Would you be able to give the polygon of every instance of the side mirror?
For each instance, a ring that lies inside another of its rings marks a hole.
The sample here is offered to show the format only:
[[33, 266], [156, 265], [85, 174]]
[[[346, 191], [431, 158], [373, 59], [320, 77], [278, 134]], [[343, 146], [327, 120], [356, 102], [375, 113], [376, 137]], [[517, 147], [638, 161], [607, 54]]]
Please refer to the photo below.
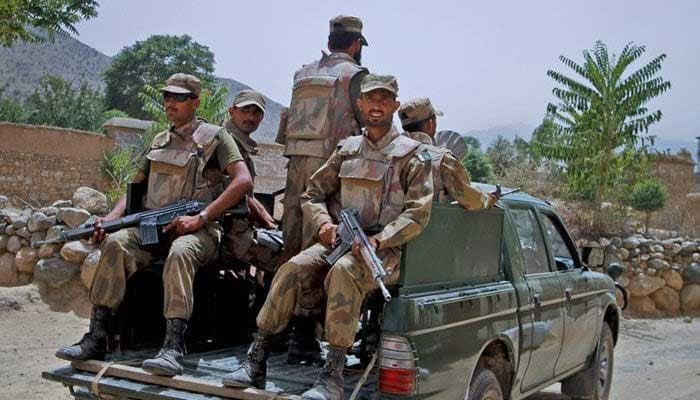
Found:
[[613, 262], [608, 266], [607, 270], [607, 274], [615, 281], [619, 278], [624, 270], [624, 268], [618, 263]]

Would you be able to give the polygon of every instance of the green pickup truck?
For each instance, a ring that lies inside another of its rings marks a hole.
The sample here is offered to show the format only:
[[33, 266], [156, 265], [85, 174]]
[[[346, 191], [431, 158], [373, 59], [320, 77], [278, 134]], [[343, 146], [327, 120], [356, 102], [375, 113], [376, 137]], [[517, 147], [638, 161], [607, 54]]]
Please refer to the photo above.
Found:
[[[521, 192], [501, 198], [496, 209], [469, 212], [455, 205], [434, 203], [430, 224], [419, 237], [404, 248], [399, 284], [389, 288], [394, 298], [388, 302], [372, 294], [365, 302], [355, 347], [346, 361], [346, 399], [521, 399], [560, 381], [563, 393], [573, 398], [605, 400], [609, 397], [620, 312], [616, 300], [616, 283], [607, 275], [593, 272], [584, 265], [570, 236], [554, 209], [546, 202]], [[111, 360], [78, 362], [43, 374], [44, 378], [65, 384], [76, 399], [249, 399], [296, 398], [314, 382], [318, 365], [287, 365], [283, 346], [270, 358], [266, 390], [229, 388], [221, 385], [220, 377], [238, 367], [248, 345], [256, 301], [246, 294], [242, 300], [233, 287], [221, 283], [231, 272], [220, 270], [199, 279], [201, 290], [195, 294], [198, 308], [193, 316], [192, 329], [184, 375], [172, 379], [150, 375], [138, 368], [139, 361], [157, 352], [159, 338], [148, 338], [142, 327], [159, 319], [157, 298], [146, 301], [137, 293], [127, 294], [120, 327], [115, 330]], [[151, 316], [140, 316], [151, 302], [157, 304]], [[143, 296], [146, 284], [135, 285]], [[152, 325], [147, 332], [163, 332]], [[492, 186], [482, 185], [483, 190], [493, 191]], [[244, 286], [234, 279], [228, 284]]]

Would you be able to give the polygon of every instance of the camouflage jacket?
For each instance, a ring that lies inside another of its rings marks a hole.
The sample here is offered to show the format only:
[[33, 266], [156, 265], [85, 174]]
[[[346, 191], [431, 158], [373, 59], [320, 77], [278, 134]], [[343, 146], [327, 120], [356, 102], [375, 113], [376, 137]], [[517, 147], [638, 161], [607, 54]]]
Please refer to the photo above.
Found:
[[431, 168], [427, 151], [419, 151], [420, 143], [399, 134], [393, 127], [388, 133], [374, 143], [364, 135], [348, 138], [339, 144], [338, 148], [321, 168], [310, 177], [306, 192], [301, 197], [305, 224], [312, 224], [315, 233], [325, 222], [333, 222], [326, 206], [326, 200], [340, 193], [340, 200], [342, 208], [354, 208], [358, 210], [360, 222], [364, 229], [379, 231], [374, 237], [379, 241], [379, 249], [399, 246], [417, 236], [429, 221], [433, 193]]
[[434, 196], [433, 200], [437, 202], [447, 202], [451, 200], [456, 200], [463, 208], [471, 210], [484, 209], [489, 207], [489, 199], [488, 195], [470, 184], [470, 178], [466, 169], [452, 153], [446, 148], [435, 146], [434, 142], [430, 136], [422, 132], [404, 132], [405, 135], [424, 144], [426, 148], [430, 153], [433, 172]]
[[303, 67], [295, 73], [293, 91], [286, 124], [285, 138], [286, 142], [284, 156], [310, 156], [328, 159], [340, 140], [360, 133], [360, 124], [355, 115], [355, 107], [351, 93], [352, 83], [358, 80], [353, 77], [366, 73], [366, 69], [358, 65], [352, 57], [342, 52], [334, 52], [329, 55], [324, 52], [321, 59]]

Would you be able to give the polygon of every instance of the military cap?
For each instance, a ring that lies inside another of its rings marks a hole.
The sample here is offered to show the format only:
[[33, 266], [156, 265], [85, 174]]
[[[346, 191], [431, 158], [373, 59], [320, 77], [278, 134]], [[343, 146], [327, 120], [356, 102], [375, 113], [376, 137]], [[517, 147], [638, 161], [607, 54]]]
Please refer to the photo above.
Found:
[[441, 116], [444, 114], [440, 111], [436, 111], [428, 98], [418, 98], [416, 99], [412, 99], [402, 104], [398, 111], [399, 118], [403, 126], [429, 119], [434, 115]]
[[399, 90], [397, 81], [395, 77], [391, 75], [380, 75], [371, 73], [364, 76], [361, 85], [361, 93], [367, 93], [374, 90], [379, 89], [385, 89], [391, 92], [398, 97], [398, 92]]
[[330, 20], [330, 32], [352, 32], [360, 34], [360, 40], [363, 45], [368, 46], [368, 43], [366, 39], [362, 34], [362, 29], [363, 25], [361, 19], [357, 17], [351, 16], [342, 15], [338, 15]]
[[245, 89], [238, 92], [234, 98], [231, 105], [238, 108], [243, 107], [250, 105], [256, 105], [264, 113], [265, 111], [266, 103], [263, 95], [257, 91], [249, 89]]
[[166, 82], [166, 86], [161, 88], [160, 91], [174, 93], [190, 93], [198, 97], [199, 97], [201, 90], [201, 81], [195, 76], [183, 73], [176, 73], [169, 77]]

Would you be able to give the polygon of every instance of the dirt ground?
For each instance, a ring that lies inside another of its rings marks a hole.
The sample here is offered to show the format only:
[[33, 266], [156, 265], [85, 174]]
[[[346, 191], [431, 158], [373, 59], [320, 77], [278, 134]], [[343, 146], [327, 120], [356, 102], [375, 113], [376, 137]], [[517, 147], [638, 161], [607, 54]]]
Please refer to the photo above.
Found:
[[[71, 313], [51, 311], [41, 300], [37, 288], [33, 286], [0, 289], [0, 399], [70, 399], [67, 389], [53, 382], [44, 381], [41, 377], [41, 371], [65, 365], [62, 361], [52, 355], [58, 347], [76, 342], [87, 327], [88, 321]], [[648, 320], [634, 320], [624, 319], [616, 352], [611, 400], [657, 400], [700, 400], [700, 318], [687, 323], [682, 319]], [[527, 400], [564, 400], [568, 397], [557, 393], [558, 389], [557, 385], [532, 396]]]

